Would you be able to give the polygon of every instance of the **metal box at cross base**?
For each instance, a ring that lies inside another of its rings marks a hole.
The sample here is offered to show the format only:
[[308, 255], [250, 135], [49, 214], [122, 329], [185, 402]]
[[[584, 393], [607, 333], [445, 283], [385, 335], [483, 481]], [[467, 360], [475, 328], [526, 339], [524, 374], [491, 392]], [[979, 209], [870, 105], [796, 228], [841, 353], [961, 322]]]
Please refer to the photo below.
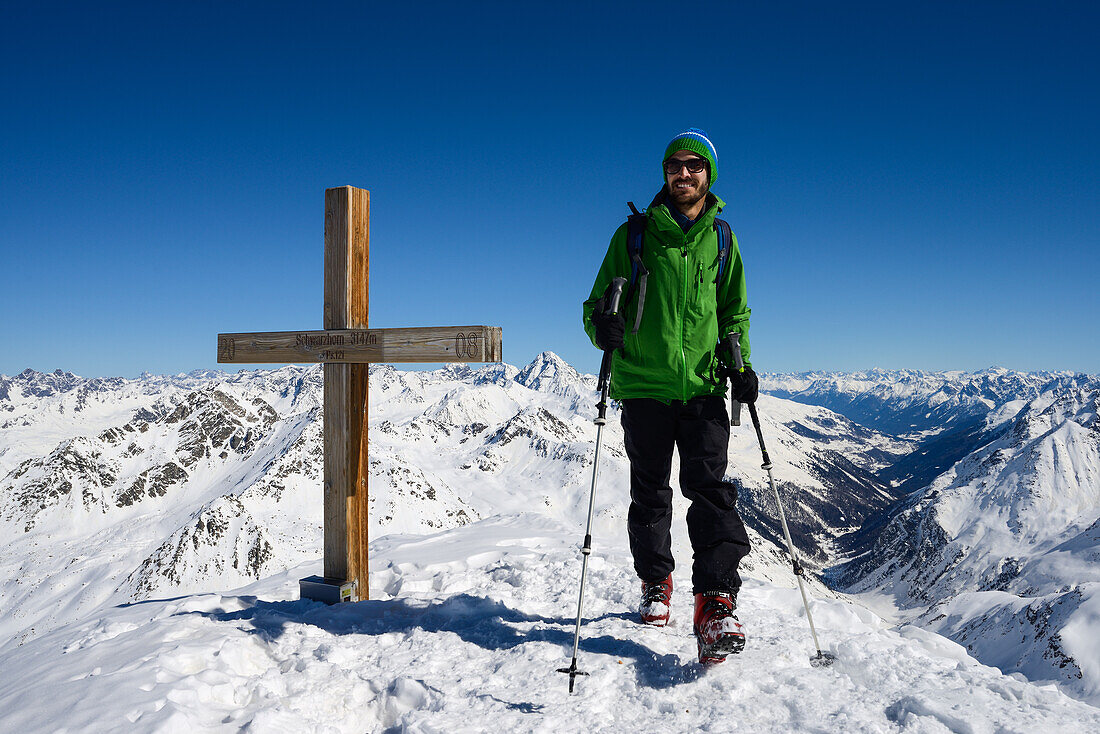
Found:
[[359, 601], [356, 582], [317, 576], [300, 579], [300, 598], [309, 599], [329, 604], [334, 604], [344, 602], [355, 602]]

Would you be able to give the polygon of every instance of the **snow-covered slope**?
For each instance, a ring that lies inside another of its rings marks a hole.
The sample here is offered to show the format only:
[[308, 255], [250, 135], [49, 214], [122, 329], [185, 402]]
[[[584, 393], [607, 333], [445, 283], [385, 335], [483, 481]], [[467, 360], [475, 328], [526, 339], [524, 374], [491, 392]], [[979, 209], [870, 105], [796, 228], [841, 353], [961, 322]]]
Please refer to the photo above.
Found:
[[984, 434], [988, 442], [937, 478], [927, 489], [914, 495], [894, 516], [875, 541], [870, 552], [845, 570], [854, 591], [878, 590], [893, 594], [902, 606], [920, 613], [923, 622], [966, 645], [984, 661], [1037, 678], [1060, 678], [1079, 694], [1095, 699], [1100, 693], [1100, 448], [1099, 391], [1093, 387], [1048, 390], [1026, 404], [1014, 402], [988, 416]]
[[750, 636], [745, 652], [707, 671], [696, 665], [686, 590], [676, 590], [670, 627], [644, 628], [632, 621], [635, 589], [623, 532], [602, 534], [590, 567], [590, 593], [579, 657], [582, 676], [572, 696], [557, 669], [569, 663], [579, 563], [575, 547], [562, 547], [561, 536], [576, 529], [538, 513], [499, 515], [432, 535], [391, 535], [372, 543], [371, 601], [331, 607], [297, 599], [296, 578], [321, 570], [317, 561], [229, 593], [203, 593], [108, 608], [21, 645], [0, 648], [4, 668], [21, 674], [0, 678], [0, 729], [5, 731], [132, 732], [635, 732], [639, 731], [866, 732], [1083, 732], [1100, 730], [1100, 710], [1069, 698], [1052, 686], [1037, 686], [980, 664], [954, 643], [913, 626], [894, 629], [863, 608], [841, 600], [818, 601], [814, 611], [822, 636], [838, 659], [830, 669], [811, 668], [809, 638], [797, 591], [749, 578], [738, 609]]
[[1100, 380], [1093, 376], [1065, 373], [1018, 373], [993, 369], [975, 373], [885, 372], [769, 376], [765, 386], [791, 399], [830, 406], [852, 418], [907, 431], [916, 448], [878, 476], [908, 496], [853, 535], [852, 551], [864, 553], [834, 572], [835, 581], [849, 590], [889, 594], [901, 608], [901, 616], [947, 634], [985, 662], [1035, 678], [1057, 678], [1078, 695], [1095, 699], [1100, 690], [1100, 646], [1091, 641], [1100, 635], [1100, 617], [1096, 615], [1100, 556], [1096, 527], [1100, 512], [1100, 433], [1096, 417]]

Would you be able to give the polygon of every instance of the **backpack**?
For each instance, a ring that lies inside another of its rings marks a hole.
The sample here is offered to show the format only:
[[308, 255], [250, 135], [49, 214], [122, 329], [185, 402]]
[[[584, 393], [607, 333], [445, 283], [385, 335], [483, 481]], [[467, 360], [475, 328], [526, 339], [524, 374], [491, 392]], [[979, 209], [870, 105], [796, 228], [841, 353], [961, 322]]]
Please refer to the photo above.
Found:
[[[635, 324], [632, 333], [637, 335], [642, 317], [646, 291], [647, 277], [649, 273], [642, 260], [642, 253], [644, 242], [644, 234], [647, 216], [644, 212], [639, 212], [633, 202], [627, 202], [632, 214], [628, 216], [628, 253], [632, 262], [632, 271], [629, 285], [624, 303], [628, 303], [637, 290], [638, 296]], [[713, 225], [718, 237], [719, 256], [718, 271], [715, 283], [720, 283], [727, 262], [731, 253], [730, 243], [732, 239], [731, 228], [725, 220], [716, 217]]]

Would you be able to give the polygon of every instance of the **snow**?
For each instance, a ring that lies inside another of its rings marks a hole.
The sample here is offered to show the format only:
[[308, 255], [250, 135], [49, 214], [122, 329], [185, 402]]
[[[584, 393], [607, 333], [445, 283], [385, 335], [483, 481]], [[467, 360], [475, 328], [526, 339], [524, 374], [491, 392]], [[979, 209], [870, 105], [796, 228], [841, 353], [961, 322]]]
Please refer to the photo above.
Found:
[[[676, 571], [671, 625], [657, 630], [634, 622], [638, 594], [625, 533], [626, 464], [618, 420], [606, 427], [580, 656], [577, 695], [555, 669], [569, 664], [594, 437], [594, 379], [546, 352], [522, 370], [509, 365], [407, 373], [382, 365], [371, 371], [371, 600], [332, 608], [298, 599], [297, 579], [320, 573], [320, 373], [315, 367], [88, 382], [67, 373], [0, 379], [0, 511], [0, 671], [0, 732], [343, 731], [711, 731], [963, 732], [1100, 731], [1100, 596], [1095, 393], [1070, 394], [1085, 378], [1066, 374], [884, 372], [804, 377], [806, 389], [852, 390], [900, 415], [938, 405], [950, 411], [986, 410], [986, 428], [1006, 431], [1003, 438], [974, 451], [934, 482], [920, 504], [972, 554], [944, 583], [943, 603], [928, 610], [899, 610], [896, 577], [860, 596], [843, 596], [810, 579], [818, 635], [837, 661], [830, 669], [811, 668], [812, 639], [788, 562], [775, 543], [774, 512], [751, 425], [734, 431], [729, 476], [739, 483], [754, 550], [745, 563], [739, 613], [749, 639], [744, 653], [704, 672], [694, 661], [684, 503], [677, 497], [673, 530]], [[827, 409], [765, 395], [760, 400], [764, 431], [796, 539], [807, 557], [833, 555], [835, 540], [893, 497], [872, 475], [935, 430], [898, 437], [870, 430]], [[186, 466], [186, 477], [125, 505], [115, 502], [121, 489], [172, 461]], [[1003, 561], [1020, 560], [1018, 586], [992, 591], [977, 588]], [[30, 481], [49, 491], [72, 481], [55, 505], [41, 507]], [[1025, 538], [1008, 527], [1011, 512], [1024, 513], [1033, 532]], [[1068, 682], [1057, 673], [1068, 656], [1082, 677]], [[259, 547], [257, 563], [236, 563]]]
[[750, 578], [740, 594], [739, 615], [749, 634], [747, 650], [718, 667], [699, 668], [690, 629], [690, 596], [683, 587], [674, 591], [672, 623], [666, 628], [644, 628], [633, 621], [636, 587], [623, 537], [596, 538], [578, 665], [591, 675], [579, 679], [574, 696], [557, 668], [569, 665], [580, 555], [561, 541], [576, 530], [537, 513], [495, 517], [430, 536], [392, 535], [371, 544], [371, 600], [331, 607], [297, 599], [296, 579], [320, 571], [316, 561], [231, 592], [194, 594], [110, 607], [23, 644], [0, 647], [4, 669], [21, 671], [0, 683], [0, 729], [6, 731], [129, 732], [430, 732], [649, 731], [657, 727], [667, 731], [980, 732], [1090, 731], [1100, 727], [1100, 710], [1069, 698], [1053, 686], [1036, 686], [976, 662], [960, 645], [913, 626], [894, 629], [871, 611], [844, 599], [816, 600], [813, 613], [826, 648], [838, 657], [831, 668], [810, 667], [812, 647], [798, 591]]

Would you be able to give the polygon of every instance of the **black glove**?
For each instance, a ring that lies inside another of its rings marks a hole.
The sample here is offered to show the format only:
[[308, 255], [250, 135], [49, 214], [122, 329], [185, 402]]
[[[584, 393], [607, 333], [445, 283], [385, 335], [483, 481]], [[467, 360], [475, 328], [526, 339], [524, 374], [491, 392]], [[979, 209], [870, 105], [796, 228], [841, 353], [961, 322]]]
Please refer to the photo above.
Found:
[[751, 367], [746, 366], [743, 371], [732, 370], [730, 374], [731, 396], [735, 401], [745, 404], [753, 403], [757, 400], [758, 394], [758, 379], [756, 374]]
[[621, 314], [615, 314], [605, 313], [607, 306], [605, 299], [601, 298], [597, 301], [591, 318], [595, 331], [596, 342], [600, 349], [607, 351], [621, 348], [624, 344], [625, 326], [625, 320]]

